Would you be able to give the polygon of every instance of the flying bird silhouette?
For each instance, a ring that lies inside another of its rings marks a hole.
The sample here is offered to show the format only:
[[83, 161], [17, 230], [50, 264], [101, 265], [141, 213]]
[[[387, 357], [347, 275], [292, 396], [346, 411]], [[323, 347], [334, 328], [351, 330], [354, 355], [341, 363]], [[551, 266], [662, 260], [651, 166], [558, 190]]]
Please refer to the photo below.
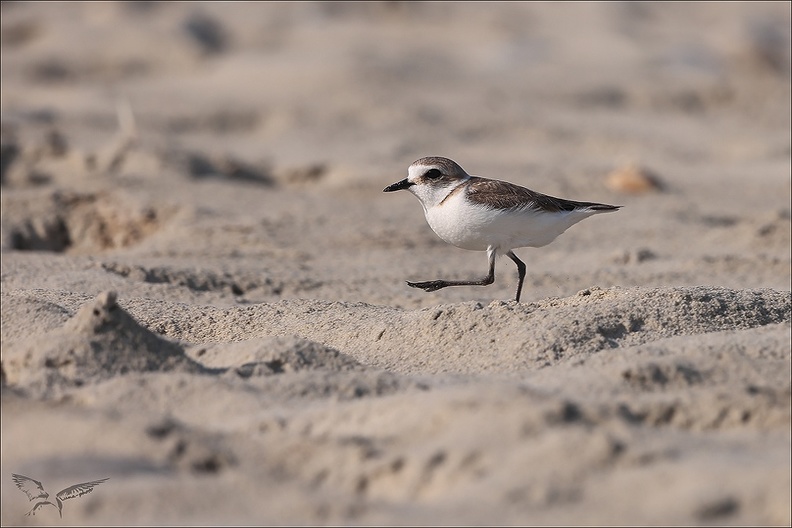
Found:
[[63, 501], [81, 496], [92, 492], [94, 487], [108, 480], [107, 478], [74, 485], [64, 489], [56, 494], [57, 505], [48, 500], [49, 496], [39, 481], [22, 475], [12, 474], [12, 479], [18, 488], [27, 495], [30, 501], [40, 499], [26, 515], [35, 515], [35, 511], [47, 504], [58, 508], [61, 519], [62, 516]]

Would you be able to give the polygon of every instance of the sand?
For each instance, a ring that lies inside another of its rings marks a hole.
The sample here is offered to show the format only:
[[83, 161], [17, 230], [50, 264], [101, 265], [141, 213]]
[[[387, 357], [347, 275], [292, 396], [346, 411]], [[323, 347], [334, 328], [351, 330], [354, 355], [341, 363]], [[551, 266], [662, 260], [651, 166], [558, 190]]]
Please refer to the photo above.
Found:
[[[790, 525], [792, 389], [790, 3], [779, 3], [165, 3], [2, 3], [2, 228], [0, 234], [2, 325], [2, 525]], [[513, 301], [517, 273], [510, 259], [499, 259], [492, 286], [450, 288], [427, 294], [404, 281], [475, 278], [486, 274], [487, 256], [446, 245], [426, 225], [419, 202], [409, 192], [382, 194], [382, 188], [405, 177], [410, 162], [429, 154], [451, 157], [472, 174], [503, 179], [555, 196], [623, 205], [619, 212], [586, 219], [545, 248], [516, 250], [529, 267], [521, 304]], [[73, 484], [109, 478], [88, 494], [48, 506], [27, 517], [34, 504], [12, 482], [12, 472], [39, 480], [52, 499]]]

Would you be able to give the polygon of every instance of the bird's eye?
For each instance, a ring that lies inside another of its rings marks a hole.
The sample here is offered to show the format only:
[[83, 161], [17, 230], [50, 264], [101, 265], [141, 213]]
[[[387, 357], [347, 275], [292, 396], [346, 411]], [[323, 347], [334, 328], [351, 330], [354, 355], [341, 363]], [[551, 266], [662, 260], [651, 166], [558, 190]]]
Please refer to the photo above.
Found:
[[424, 177], [433, 180], [442, 177], [442, 173], [437, 169], [436, 168], [432, 168], [424, 174]]

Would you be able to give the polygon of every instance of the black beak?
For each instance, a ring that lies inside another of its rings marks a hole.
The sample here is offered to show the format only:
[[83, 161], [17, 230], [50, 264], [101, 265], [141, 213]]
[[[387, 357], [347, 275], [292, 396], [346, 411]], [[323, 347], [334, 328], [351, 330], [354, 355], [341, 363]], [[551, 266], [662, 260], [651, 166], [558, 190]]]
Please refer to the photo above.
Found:
[[405, 177], [405, 179], [390, 185], [385, 188], [382, 192], [391, 192], [406, 189], [413, 185], [413, 183], [408, 181]]

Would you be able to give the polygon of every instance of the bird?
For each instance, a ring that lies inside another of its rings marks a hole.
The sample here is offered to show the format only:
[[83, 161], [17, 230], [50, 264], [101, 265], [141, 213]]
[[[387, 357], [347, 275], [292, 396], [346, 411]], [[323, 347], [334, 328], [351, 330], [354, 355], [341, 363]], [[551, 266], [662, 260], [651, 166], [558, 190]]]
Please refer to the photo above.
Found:
[[383, 192], [407, 190], [416, 196], [422, 205], [426, 220], [433, 231], [444, 241], [462, 249], [487, 252], [489, 265], [488, 274], [479, 280], [434, 280], [418, 282], [407, 281], [408, 286], [430, 292], [451, 286], [490, 285], [495, 281], [495, 260], [500, 255], [506, 255], [517, 265], [518, 283], [514, 300], [519, 303], [527, 266], [512, 251], [517, 248], [546, 246], [573, 225], [595, 214], [616, 211], [623, 207], [599, 203], [575, 201], [549, 196], [509, 182], [469, 175], [459, 164], [449, 158], [432, 156], [418, 159], [409, 166], [407, 177], [386, 187]]
[[26, 515], [34, 515], [38, 509], [48, 504], [58, 508], [61, 519], [62, 517], [63, 501], [81, 496], [86, 494], [92, 492], [94, 487], [110, 479], [107, 478], [74, 485], [66, 488], [56, 494], [56, 499], [57, 505], [48, 500], [49, 495], [44, 489], [41, 482], [26, 476], [12, 473], [12, 479], [18, 488], [27, 495], [30, 502], [41, 498]]

